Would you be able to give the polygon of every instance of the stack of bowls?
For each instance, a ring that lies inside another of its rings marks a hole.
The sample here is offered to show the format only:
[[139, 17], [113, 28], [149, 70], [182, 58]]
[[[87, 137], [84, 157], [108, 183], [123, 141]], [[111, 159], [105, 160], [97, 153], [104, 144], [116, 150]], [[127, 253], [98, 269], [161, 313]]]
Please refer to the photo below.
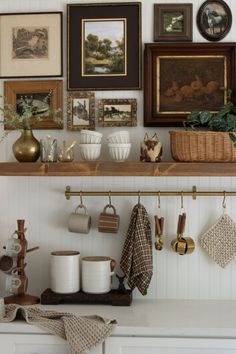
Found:
[[109, 135], [107, 138], [108, 142], [108, 146], [110, 155], [114, 161], [118, 162], [122, 162], [126, 160], [129, 156], [131, 147], [129, 132], [127, 131], [119, 131]]
[[97, 132], [88, 130], [81, 130], [80, 144], [79, 145], [81, 155], [84, 161], [93, 161], [98, 159], [100, 155], [101, 151], [101, 145], [102, 133]]

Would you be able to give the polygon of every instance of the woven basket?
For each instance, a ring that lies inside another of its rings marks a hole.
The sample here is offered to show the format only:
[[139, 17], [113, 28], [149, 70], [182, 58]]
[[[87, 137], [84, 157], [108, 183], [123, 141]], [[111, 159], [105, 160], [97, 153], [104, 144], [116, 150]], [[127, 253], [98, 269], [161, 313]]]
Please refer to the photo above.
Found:
[[188, 162], [236, 162], [236, 149], [233, 145], [228, 133], [222, 132], [200, 131], [170, 131], [170, 141], [172, 158], [177, 161]]

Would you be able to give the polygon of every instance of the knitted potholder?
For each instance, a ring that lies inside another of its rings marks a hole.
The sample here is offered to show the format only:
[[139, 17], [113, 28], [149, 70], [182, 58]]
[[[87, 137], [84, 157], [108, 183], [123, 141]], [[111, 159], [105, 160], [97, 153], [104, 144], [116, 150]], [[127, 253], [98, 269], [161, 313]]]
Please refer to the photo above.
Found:
[[221, 216], [215, 224], [199, 238], [201, 246], [205, 249], [213, 260], [219, 265], [223, 268], [232, 261], [236, 254], [236, 225], [228, 214], [222, 214]]

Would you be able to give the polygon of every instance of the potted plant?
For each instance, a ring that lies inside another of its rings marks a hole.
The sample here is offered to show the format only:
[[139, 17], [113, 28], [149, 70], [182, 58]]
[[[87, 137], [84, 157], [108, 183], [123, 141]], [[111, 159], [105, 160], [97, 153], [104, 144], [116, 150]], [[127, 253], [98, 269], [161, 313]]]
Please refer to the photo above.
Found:
[[[13, 145], [12, 149], [15, 157], [19, 162], [36, 162], [40, 155], [40, 144], [38, 140], [34, 137], [32, 129], [33, 129], [36, 123], [40, 121], [44, 118], [43, 113], [45, 112], [40, 113], [36, 110], [39, 109], [33, 103], [32, 97], [25, 96], [21, 98], [20, 104], [18, 106], [18, 111], [16, 111], [12, 105], [4, 101], [3, 107], [0, 107], [0, 110], [2, 114], [2, 119], [0, 122], [8, 129], [13, 129], [21, 131], [21, 136], [16, 141]], [[61, 114], [61, 109], [59, 108], [49, 112], [55, 122], [62, 125]], [[48, 103], [53, 93], [51, 89], [43, 101], [46, 103]], [[0, 143], [7, 137], [11, 130], [6, 130], [0, 139]]]
[[222, 106], [219, 112], [215, 113], [208, 111], [193, 111], [187, 116], [187, 120], [184, 123], [185, 130], [181, 131], [170, 131], [171, 147], [172, 158], [177, 161], [194, 162], [232, 162], [236, 161], [236, 136], [234, 132], [236, 131], [236, 107], [231, 100], [231, 90], [227, 90], [227, 97], [226, 104]]

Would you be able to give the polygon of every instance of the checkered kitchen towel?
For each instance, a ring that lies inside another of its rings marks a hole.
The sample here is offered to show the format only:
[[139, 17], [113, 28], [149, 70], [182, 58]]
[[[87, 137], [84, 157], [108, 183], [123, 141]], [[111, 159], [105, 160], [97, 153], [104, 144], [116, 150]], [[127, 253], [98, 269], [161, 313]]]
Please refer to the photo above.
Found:
[[90, 316], [77, 316], [72, 313], [52, 311], [46, 311], [42, 310], [37, 307], [27, 307], [14, 304], [5, 305], [6, 311], [6, 315], [0, 319], [0, 322], [10, 322], [19, 316], [24, 318], [27, 323], [35, 325], [52, 334], [54, 334], [68, 341], [70, 354], [79, 354], [86, 353], [100, 343], [104, 341], [106, 337], [110, 335], [116, 324], [116, 320], [108, 320], [96, 315]]
[[142, 295], [146, 295], [152, 277], [153, 271], [152, 248], [151, 230], [150, 223], [147, 212], [144, 206], [138, 203], [133, 209], [129, 226], [126, 239], [124, 245], [122, 253], [120, 265], [121, 269], [124, 273], [127, 278], [127, 282], [131, 289], [138, 288]]

